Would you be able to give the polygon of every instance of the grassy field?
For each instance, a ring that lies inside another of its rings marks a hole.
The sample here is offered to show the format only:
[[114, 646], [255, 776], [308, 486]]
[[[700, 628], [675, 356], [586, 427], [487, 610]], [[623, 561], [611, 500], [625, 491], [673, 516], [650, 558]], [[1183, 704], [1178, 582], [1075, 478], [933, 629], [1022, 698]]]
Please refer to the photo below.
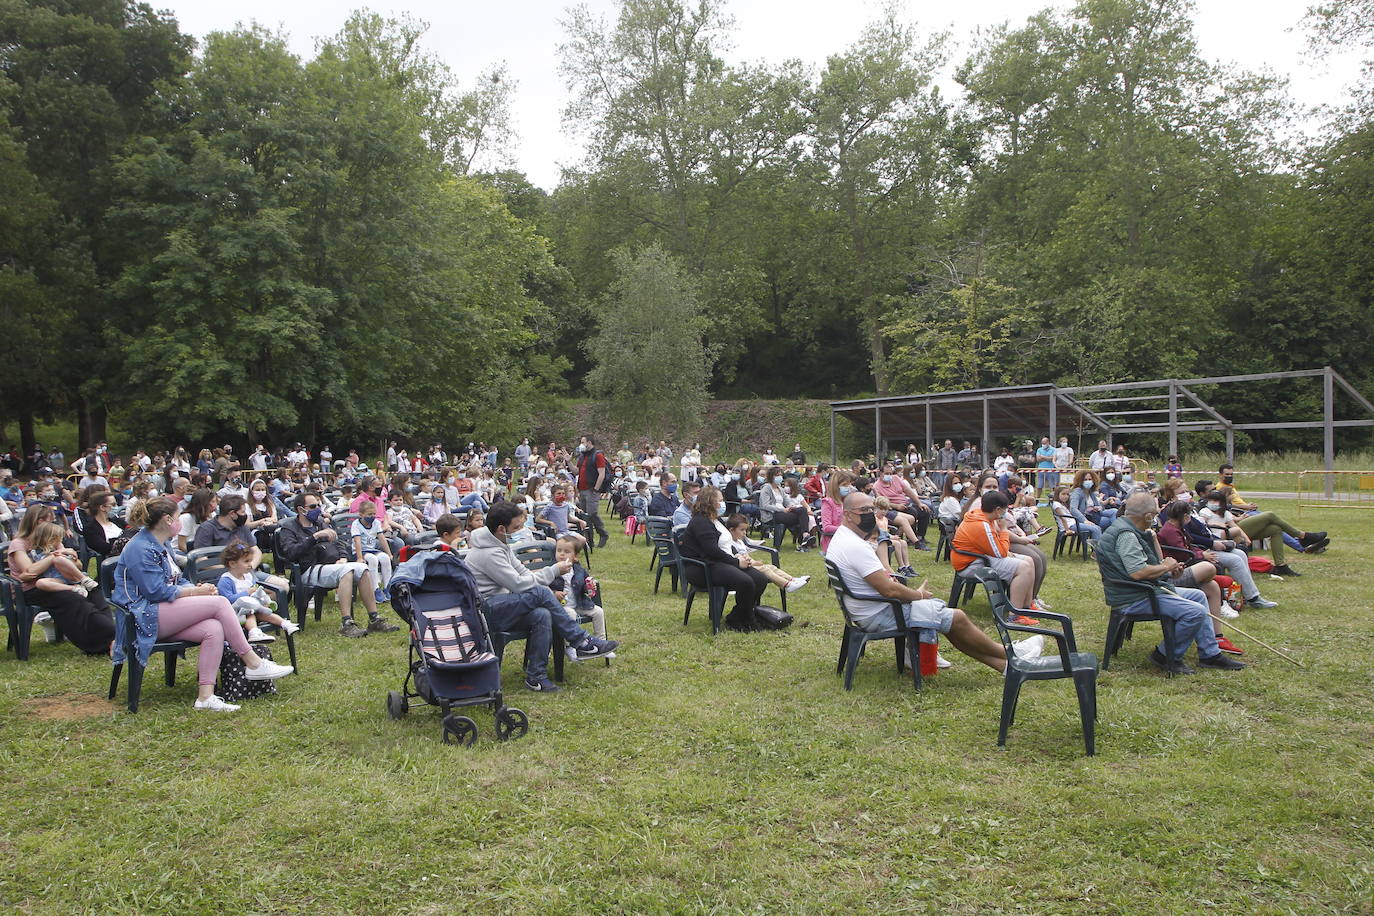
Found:
[[[822, 578], [792, 597], [798, 624], [784, 633], [710, 635], [703, 610], [684, 628], [678, 596], [652, 592], [645, 549], [619, 536], [594, 558], [613, 633], [626, 644], [612, 667], [570, 664], [566, 690], [552, 697], [523, 691], [515, 663], [504, 671], [511, 702], [530, 713], [530, 735], [505, 745], [492, 738], [488, 712], [473, 713], [484, 733], [471, 750], [441, 744], [438, 711], [421, 705], [400, 723], [384, 715], [385, 691], [400, 686], [405, 660], [403, 633], [348, 642], [328, 619], [300, 635], [302, 672], [233, 716], [194, 712], [193, 662], [171, 690], [150, 676], [136, 717], [104, 701], [109, 665], [37, 641], [30, 661], [1, 660], [0, 909], [23, 913], [937, 913], [1374, 913], [1374, 707], [1369, 670], [1371, 542], [1359, 513], [1311, 513], [1336, 541], [1328, 554], [1295, 560], [1304, 577], [1260, 586], [1281, 608], [1243, 613], [1240, 625], [1300, 658], [1302, 671], [1255, 647], [1249, 670], [1165, 680], [1146, 662], [1153, 628], [1145, 624], [1099, 683], [1098, 757], [1084, 758], [1073, 689], [1064, 682], [1027, 686], [1007, 749], [994, 746], [1001, 679], [961, 655], [918, 695], [897, 674], [885, 643], [862, 661], [850, 694], [833, 673], [841, 619]], [[1072, 559], [1052, 562], [1046, 598], [1074, 617], [1084, 648], [1100, 653], [1106, 618], [1094, 566]], [[818, 555], [783, 554], [791, 572], [821, 574]], [[946, 591], [950, 574], [920, 554], [916, 565]], [[989, 621], [982, 594], [969, 605], [975, 620]]]

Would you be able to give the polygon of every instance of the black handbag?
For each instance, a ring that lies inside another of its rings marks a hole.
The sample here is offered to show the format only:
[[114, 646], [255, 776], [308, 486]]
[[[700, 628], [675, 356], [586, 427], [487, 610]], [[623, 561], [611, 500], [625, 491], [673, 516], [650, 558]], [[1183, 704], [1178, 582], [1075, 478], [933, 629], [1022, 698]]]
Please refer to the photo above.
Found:
[[778, 630], [784, 629], [793, 623], [792, 615], [778, 608], [766, 605], [759, 605], [754, 608], [755, 621], [762, 627], [767, 629]]
[[[234, 651], [226, 650], [221, 658], [218, 694], [222, 699], [233, 702], [277, 693], [274, 680], [247, 680], [246, 675], [246, 667], [240, 657]], [[249, 647], [261, 658], [272, 660], [272, 652], [260, 644], [254, 644]]]

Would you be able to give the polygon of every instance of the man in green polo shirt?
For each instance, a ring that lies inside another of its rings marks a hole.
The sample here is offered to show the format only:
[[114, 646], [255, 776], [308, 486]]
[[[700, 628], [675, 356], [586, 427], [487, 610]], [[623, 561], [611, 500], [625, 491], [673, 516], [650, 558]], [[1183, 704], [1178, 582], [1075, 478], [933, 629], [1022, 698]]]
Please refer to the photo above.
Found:
[[1194, 670], [1183, 662], [1184, 654], [1193, 641], [1198, 645], [1198, 662], [1201, 667], [1229, 670], [1242, 670], [1246, 665], [1220, 652], [1209, 616], [1206, 596], [1200, 590], [1166, 585], [1165, 581], [1177, 571], [1181, 564], [1173, 558], [1163, 558], [1150, 524], [1159, 511], [1154, 497], [1147, 493], [1136, 493], [1125, 501], [1122, 513], [1102, 535], [1096, 549], [1107, 603], [1115, 610], [1122, 610], [1127, 616], [1152, 614], [1151, 598], [1140, 587], [1124, 584], [1123, 579], [1142, 583], [1154, 590], [1160, 614], [1174, 622], [1175, 658], [1166, 658], [1163, 641], [1151, 652], [1151, 662], [1176, 674], [1191, 674]]

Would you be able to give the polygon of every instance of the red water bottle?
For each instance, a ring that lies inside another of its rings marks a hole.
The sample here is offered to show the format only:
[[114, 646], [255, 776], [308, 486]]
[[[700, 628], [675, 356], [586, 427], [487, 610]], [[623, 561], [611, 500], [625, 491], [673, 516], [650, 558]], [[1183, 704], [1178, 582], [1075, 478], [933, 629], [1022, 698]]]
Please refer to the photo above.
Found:
[[937, 659], [938, 643], [921, 641], [919, 648], [919, 660], [921, 676], [926, 677], [935, 675], [938, 670]]

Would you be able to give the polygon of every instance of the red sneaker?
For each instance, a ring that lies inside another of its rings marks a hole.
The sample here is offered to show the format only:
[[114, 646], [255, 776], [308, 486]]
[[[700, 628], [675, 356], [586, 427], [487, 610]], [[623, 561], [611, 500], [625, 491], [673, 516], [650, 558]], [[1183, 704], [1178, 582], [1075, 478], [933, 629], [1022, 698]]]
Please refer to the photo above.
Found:
[[1018, 614], [1011, 618], [1013, 623], [1026, 626], [1038, 626], [1040, 622], [1038, 619]]
[[1234, 645], [1226, 636], [1218, 636], [1217, 641], [1218, 647], [1220, 651], [1234, 655], [1243, 655], [1245, 651]]

